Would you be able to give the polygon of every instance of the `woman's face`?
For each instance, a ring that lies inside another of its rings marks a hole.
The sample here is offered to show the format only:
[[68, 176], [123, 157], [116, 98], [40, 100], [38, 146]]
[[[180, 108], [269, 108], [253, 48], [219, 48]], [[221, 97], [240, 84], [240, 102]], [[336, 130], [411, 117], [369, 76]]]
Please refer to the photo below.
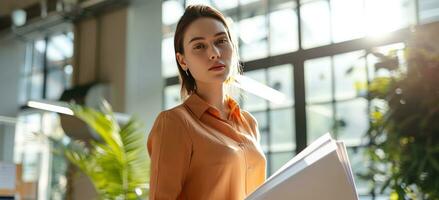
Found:
[[228, 77], [230, 70], [233, 48], [225, 27], [221, 22], [215, 19], [204, 17], [196, 20], [188, 26], [184, 35], [183, 41], [184, 55], [179, 53], [176, 54], [178, 62], [182, 67], [184, 71], [188, 69], [198, 84], [203, 83], [211, 84], [214, 83], [223, 83]]

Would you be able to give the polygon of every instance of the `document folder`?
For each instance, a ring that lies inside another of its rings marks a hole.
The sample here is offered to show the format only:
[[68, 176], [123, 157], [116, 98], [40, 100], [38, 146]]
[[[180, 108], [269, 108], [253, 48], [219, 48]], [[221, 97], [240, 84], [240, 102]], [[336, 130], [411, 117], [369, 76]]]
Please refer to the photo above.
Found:
[[328, 132], [312, 143], [300, 153], [294, 157], [279, 169], [260, 186], [245, 199], [250, 200], [339, 200], [358, 200], [358, 195], [356, 189], [353, 175], [345, 146], [343, 142], [333, 140]]

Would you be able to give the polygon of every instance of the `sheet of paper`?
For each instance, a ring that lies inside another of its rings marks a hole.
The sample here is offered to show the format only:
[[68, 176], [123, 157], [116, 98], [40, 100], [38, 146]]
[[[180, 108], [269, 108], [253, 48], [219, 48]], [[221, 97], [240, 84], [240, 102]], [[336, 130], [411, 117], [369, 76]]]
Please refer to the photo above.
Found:
[[246, 198], [250, 200], [275, 199], [280, 200], [294, 199], [309, 200], [319, 199], [336, 200], [357, 200], [358, 198], [352, 173], [345, 145], [341, 142], [337, 142], [331, 138], [328, 133], [315, 141], [295, 157], [289, 161], [282, 167], [262, 185]]

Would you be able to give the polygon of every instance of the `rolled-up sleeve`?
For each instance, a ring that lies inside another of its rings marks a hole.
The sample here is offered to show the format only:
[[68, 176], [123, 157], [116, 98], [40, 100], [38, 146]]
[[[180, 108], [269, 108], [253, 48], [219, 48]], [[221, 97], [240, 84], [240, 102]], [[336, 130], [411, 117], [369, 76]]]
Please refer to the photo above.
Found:
[[158, 116], [148, 137], [147, 146], [149, 155], [151, 159], [150, 190], [149, 199], [154, 200], [171, 199], [175, 200], [180, 198], [181, 192], [190, 163], [192, 147], [192, 143], [187, 131], [187, 127], [184, 120], [176, 114], [169, 111], [164, 111]]

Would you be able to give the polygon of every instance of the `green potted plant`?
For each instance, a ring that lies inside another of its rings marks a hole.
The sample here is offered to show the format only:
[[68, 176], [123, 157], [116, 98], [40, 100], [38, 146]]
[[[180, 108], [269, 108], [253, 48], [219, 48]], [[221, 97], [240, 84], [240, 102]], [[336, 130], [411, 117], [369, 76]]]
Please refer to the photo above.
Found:
[[375, 101], [382, 101], [384, 106], [373, 106], [370, 115], [371, 122], [367, 135], [369, 142], [368, 155], [372, 162], [368, 176], [376, 184], [381, 186], [380, 192], [390, 191], [390, 199], [439, 199], [439, 52], [438, 43], [434, 33], [430, 31], [416, 31], [413, 35], [404, 51], [404, 62], [398, 62], [398, 55], [394, 52], [389, 55], [375, 54], [381, 61], [375, 65], [376, 70], [387, 70], [386, 76], [377, 76], [371, 82], [369, 88], [369, 98], [373, 105]]
[[98, 199], [121, 199], [125, 200], [134, 199], [146, 199], [148, 192], [149, 170], [149, 158], [147, 154], [146, 143], [146, 136], [140, 124], [136, 119], [132, 118], [126, 123], [121, 126], [117, 122], [110, 106], [106, 101], [102, 101], [101, 112], [92, 108], [78, 105], [70, 104], [70, 108], [73, 112], [74, 116], [82, 120], [93, 130], [99, 135], [99, 139], [90, 141], [88, 144], [77, 140], [73, 140], [67, 136], [60, 138], [48, 137], [54, 144], [56, 151], [63, 154], [66, 158], [89, 178], [93, 184], [98, 194]]

